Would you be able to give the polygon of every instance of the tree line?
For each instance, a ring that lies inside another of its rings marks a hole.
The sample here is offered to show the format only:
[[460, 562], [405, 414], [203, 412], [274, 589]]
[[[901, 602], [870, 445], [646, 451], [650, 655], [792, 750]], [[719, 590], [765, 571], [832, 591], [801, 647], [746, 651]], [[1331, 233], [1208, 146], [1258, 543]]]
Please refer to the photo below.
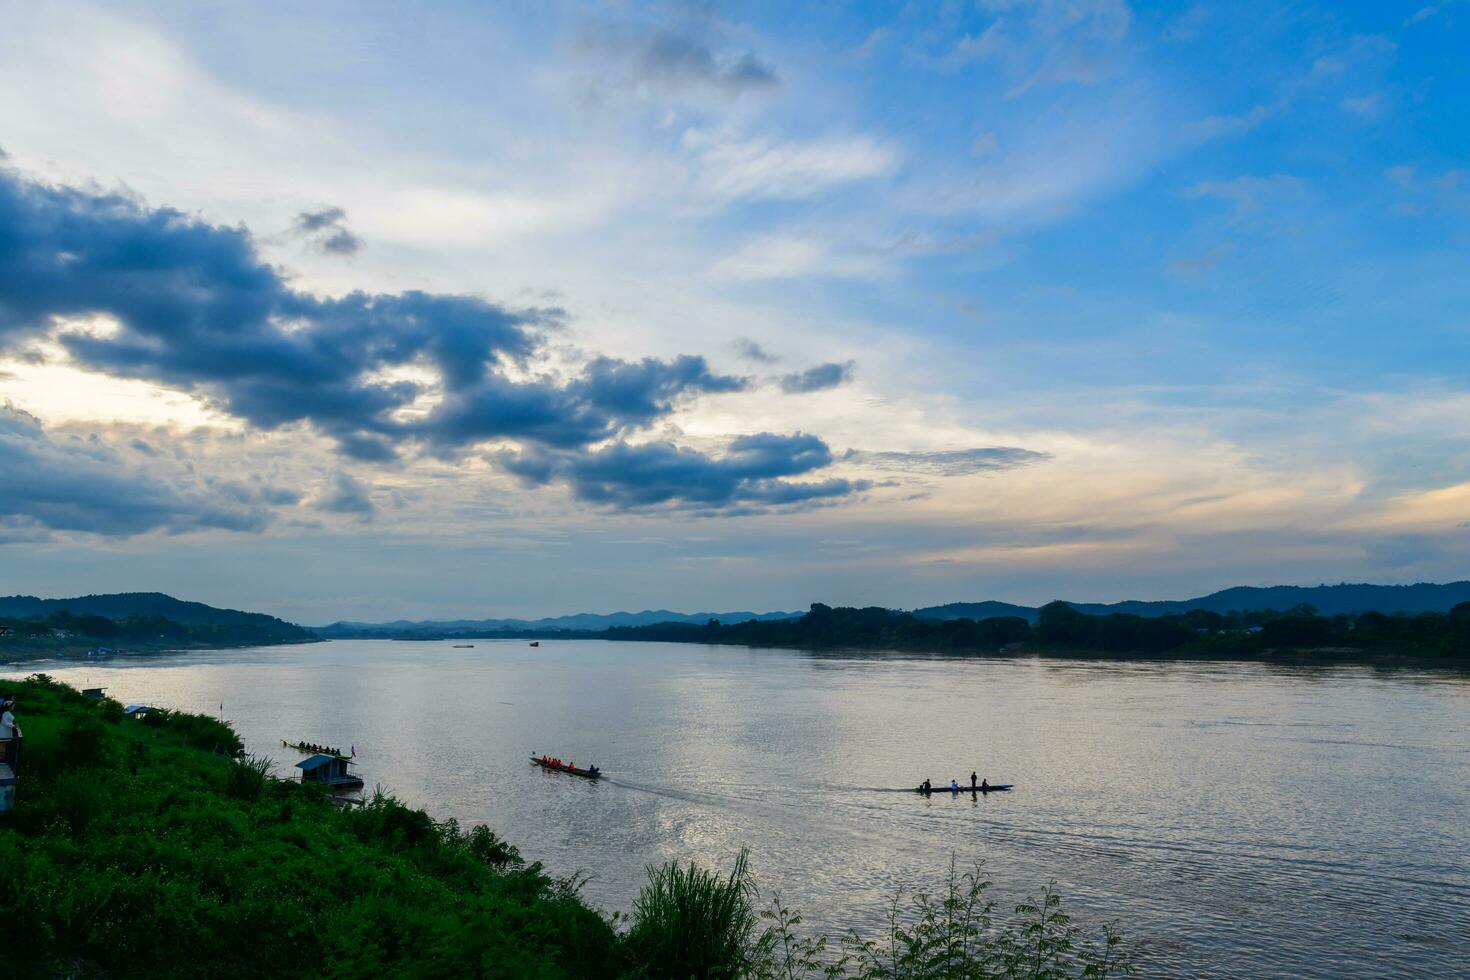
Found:
[[7, 627], [9, 634], [22, 643], [29, 641], [54, 641], [72, 639], [81, 642], [104, 645], [130, 644], [140, 646], [178, 645], [183, 646], [238, 646], [312, 641], [317, 638], [311, 632], [295, 625], [279, 621], [230, 623], [181, 623], [159, 615], [134, 614], [115, 619], [97, 615], [58, 611], [39, 617], [0, 618], [0, 626]]
[[964, 653], [1025, 651], [1194, 656], [1254, 656], [1288, 651], [1387, 654], [1470, 659], [1470, 602], [1461, 603], [1448, 612], [1343, 614], [1324, 617], [1308, 604], [1289, 609], [1220, 613], [1204, 610], [1154, 617], [1117, 613], [1099, 616], [1086, 614], [1060, 600], [1040, 608], [1035, 625], [1020, 617], [935, 620], [880, 607], [852, 608], [813, 604], [808, 613], [796, 619], [722, 624], [716, 619], [702, 624], [669, 623], [612, 628], [598, 635], [611, 640], [647, 640], [826, 649], [884, 649]]

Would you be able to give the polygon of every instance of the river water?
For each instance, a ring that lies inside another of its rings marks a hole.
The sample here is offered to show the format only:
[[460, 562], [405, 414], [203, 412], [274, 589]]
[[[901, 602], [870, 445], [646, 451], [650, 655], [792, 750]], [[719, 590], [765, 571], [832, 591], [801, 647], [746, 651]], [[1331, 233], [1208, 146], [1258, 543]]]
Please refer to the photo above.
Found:
[[[1311, 668], [1232, 663], [1147, 663], [812, 653], [678, 644], [477, 640], [469, 650], [444, 642], [355, 641], [7, 668], [12, 677], [38, 668], [78, 686], [104, 686], [118, 700], [225, 715], [255, 752], [269, 754], [285, 772], [301, 757], [281, 747], [283, 737], [356, 747], [361, 775], [438, 816], [488, 824], [554, 873], [590, 875], [583, 894], [604, 910], [630, 909], [647, 864], [677, 857], [724, 868], [747, 845], [760, 883], [828, 931], [877, 926], [895, 888], [938, 885], [951, 859], [984, 862], [998, 901], [1013, 904], [1054, 880], [1079, 923], [1092, 932], [1115, 920], [1139, 954], [1143, 974], [1236, 977], [1446, 976], [1470, 974], [1470, 676], [1352, 666]], [[972, 772], [1017, 788], [979, 799], [886, 791]], [[604, 768], [602, 784], [539, 771], [526, 761], [533, 750]]]

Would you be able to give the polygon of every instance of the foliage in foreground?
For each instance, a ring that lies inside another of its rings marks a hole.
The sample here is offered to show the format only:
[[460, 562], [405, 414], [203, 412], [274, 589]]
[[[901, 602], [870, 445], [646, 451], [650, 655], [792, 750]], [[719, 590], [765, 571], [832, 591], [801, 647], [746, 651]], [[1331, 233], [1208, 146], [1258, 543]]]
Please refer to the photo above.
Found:
[[757, 893], [742, 852], [729, 876], [675, 863], [649, 869], [649, 880], [637, 903], [634, 924], [625, 941], [634, 975], [652, 980], [676, 980], [745, 977], [754, 980], [840, 980], [1054, 980], [1129, 976], [1133, 971], [1119, 935], [1109, 927], [1097, 943], [1084, 941], [1050, 887], [1038, 899], [1015, 906], [1012, 915], [1003, 919], [987, 896], [990, 884], [977, 869], [962, 874], [952, 861], [943, 892], [937, 896], [924, 892], [893, 897], [883, 937], [869, 940], [852, 931], [836, 946], [826, 937], [801, 934], [802, 918], [774, 897], [763, 912], [756, 912]]
[[377, 793], [364, 806], [338, 810], [311, 788], [271, 777], [271, 761], [246, 756], [229, 725], [200, 715], [156, 711], [140, 722], [125, 719], [115, 701], [93, 701], [40, 675], [13, 686], [25, 734], [18, 808], [0, 820], [0, 880], [7, 882], [6, 957], [7, 975], [70, 977], [456, 977], [633, 980], [851, 978], [866, 980], [1103, 977], [1129, 972], [1112, 933], [1098, 945], [1082, 943], [1051, 891], [1001, 921], [979, 875], [951, 872], [945, 894], [894, 899], [888, 931], [877, 941], [850, 935], [838, 943], [799, 934], [800, 917], [775, 900], [763, 914], [743, 853], [728, 876], [674, 863], [652, 869], [624, 935], [580, 899], [575, 884], [548, 877], [483, 825], [465, 830]]

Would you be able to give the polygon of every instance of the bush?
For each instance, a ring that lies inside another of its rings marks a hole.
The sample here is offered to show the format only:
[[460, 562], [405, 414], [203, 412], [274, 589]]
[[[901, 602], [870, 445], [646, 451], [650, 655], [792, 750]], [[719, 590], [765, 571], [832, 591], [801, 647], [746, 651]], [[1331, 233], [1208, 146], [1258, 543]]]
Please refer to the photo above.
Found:
[[224, 787], [226, 795], [238, 800], [255, 801], [260, 799], [271, 780], [272, 760], [267, 757], [259, 757], [248, 755], [241, 758], [231, 760], [226, 771]]
[[634, 965], [641, 975], [657, 980], [706, 980], [741, 976], [746, 972], [759, 920], [754, 910], [754, 890], [748, 878], [748, 853], [742, 850], [730, 874], [724, 878], [691, 864], [683, 867], [676, 861], [648, 870], [648, 882], [636, 901], [633, 926], [625, 939]]

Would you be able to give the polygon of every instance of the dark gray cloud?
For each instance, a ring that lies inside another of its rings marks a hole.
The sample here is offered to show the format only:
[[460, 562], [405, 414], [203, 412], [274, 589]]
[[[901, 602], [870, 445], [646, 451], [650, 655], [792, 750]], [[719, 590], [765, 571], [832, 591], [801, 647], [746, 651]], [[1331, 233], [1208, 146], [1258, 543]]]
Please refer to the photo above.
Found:
[[761, 364], [775, 364], [780, 358], [770, 353], [761, 345], [753, 339], [742, 337], [737, 339], [731, 344], [738, 355], [748, 361]]
[[785, 479], [826, 467], [834, 461], [830, 448], [819, 438], [809, 434], [782, 435], [763, 433], [733, 439], [723, 456], [712, 457], [665, 442], [632, 445], [621, 441], [592, 452], [570, 454], [546, 450], [501, 454], [499, 463], [531, 486], [564, 481], [578, 500], [625, 510], [665, 507], [712, 510], [783, 507], [848, 496], [868, 488], [867, 482], [838, 479], [799, 483]]
[[656, 89], [671, 94], [698, 91], [729, 95], [771, 89], [780, 85], [780, 79], [774, 69], [750, 52], [733, 55], [717, 54], [708, 44], [686, 33], [664, 29], [641, 32], [631, 32], [613, 29], [600, 32], [585, 31], [583, 35], [582, 49], [616, 63], [623, 76], [622, 85]]
[[346, 227], [346, 211], [339, 207], [327, 207], [318, 210], [299, 213], [292, 225], [291, 234], [309, 241], [325, 252], [345, 257], [357, 254], [363, 246], [363, 241]]
[[813, 392], [837, 387], [851, 380], [854, 363], [849, 361], [844, 363], [831, 362], [815, 366], [804, 371], [786, 375], [778, 380], [783, 391], [790, 394]]
[[270, 520], [269, 510], [250, 502], [225, 502], [188, 491], [129, 465], [109, 446], [97, 437], [52, 439], [37, 418], [8, 404], [0, 407], [0, 463], [5, 469], [0, 484], [0, 523], [9, 530], [1, 537], [12, 541], [23, 535], [39, 536], [48, 531], [81, 531], [121, 537], [159, 530], [177, 533], [212, 528], [240, 531], [261, 531]]
[[[650, 449], [628, 445], [627, 436], [656, 424], [692, 398], [746, 389], [750, 379], [717, 373], [701, 356], [629, 361], [597, 356], [568, 377], [536, 373], [547, 333], [561, 323], [559, 309], [510, 309], [473, 296], [412, 292], [323, 298], [299, 291], [260, 257], [246, 229], [216, 226], [174, 210], [148, 208], [132, 197], [40, 184], [0, 167], [0, 351], [48, 334], [84, 369], [189, 391], [260, 431], [303, 425], [334, 439], [343, 456], [365, 462], [388, 463], [410, 448], [451, 459], [487, 442], [514, 442], [523, 452], [507, 457], [525, 477], [539, 461], [572, 484], [580, 497], [619, 506], [688, 501], [710, 507], [776, 505], [853, 493], [854, 483], [781, 484], [762, 451], [801, 461], [800, 473], [828, 464], [831, 452], [794, 451], [816, 437], [761, 437], [795, 441], [764, 451], [758, 438], [739, 440], [718, 460], [666, 444]], [[366, 514], [372, 500], [341, 478], [327, 500], [337, 512]], [[301, 215], [300, 229], [317, 234], [343, 220], [338, 208]], [[289, 491], [231, 500], [261, 509], [292, 502]], [[61, 320], [106, 317], [116, 329], [87, 332]], [[393, 368], [429, 368], [432, 381], [393, 379]], [[199, 523], [241, 521], [240, 511], [197, 514]], [[632, 484], [642, 476], [653, 484], [642, 492]]]
[[857, 461], [879, 469], [930, 474], [942, 476], [956, 476], [982, 472], [1007, 470], [1042, 462], [1051, 458], [1050, 454], [1016, 447], [986, 447], [960, 450], [919, 452], [873, 452], [849, 451], [843, 459]]
[[370, 518], [375, 511], [370, 488], [347, 473], [340, 471], [334, 474], [330, 486], [324, 490], [313, 504], [316, 509], [329, 513], [359, 515], [365, 519]]
[[[596, 359], [570, 381], [511, 379], [505, 369], [524, 368], [542, 345], [542, 331], [560, 320], [559, 310], [513, 310], [470, 296], [408, 292], [394, 295], [355, 293], [327, 300], [293, 290], [277, 271], [261, 260], [246, 230], [214, 226], [169, 209], [147, 209], [131, 198], [36, 184], [0, 170], [0, 346], [51, 330], [55, 317], [105, 315], [120, 325], [107, 337], [62, 329], [57, 339], [81, 366], [116, 376], [142, 379], [201, 394], [221, 409], [264, 430], [303, 422], [336, 439], [345, 454], [361, 460], [388, 461], [404, 442], [424, 442], [440, 452], [459, 450], [489, 438], [525, 439], [559, 447], [585, 445], [620, 435], [669, 414], [687, 396], [738, 390], [746, 381], [713, 373], [702, 357], [679, 357], [672, 361]], [[381, 380], [382, 370], [424, 364], [438, 373], [437, 384]], [[426, 417], [404, 422], [396, 413], [432, 390], [442, 398]], [[309, 224], [333, 221], [331, 212], [310, 217]]]

